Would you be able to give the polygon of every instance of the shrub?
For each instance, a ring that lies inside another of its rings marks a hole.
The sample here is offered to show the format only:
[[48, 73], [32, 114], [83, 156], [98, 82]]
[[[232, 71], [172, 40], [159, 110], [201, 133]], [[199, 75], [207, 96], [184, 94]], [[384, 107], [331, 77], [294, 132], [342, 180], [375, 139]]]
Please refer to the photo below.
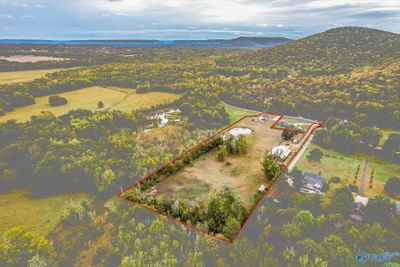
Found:
[[333, 183], [340, 183], [341, 181], [340, 177], [334, 176], [336, 177], [332, 177], [330, 181]]
[[59, 106], [64, 105], [68, 103], [67, 99], [58, 95], [54, 95], [56, 96], [50, 96], [49, 99], [49, 104], [52, 106]]

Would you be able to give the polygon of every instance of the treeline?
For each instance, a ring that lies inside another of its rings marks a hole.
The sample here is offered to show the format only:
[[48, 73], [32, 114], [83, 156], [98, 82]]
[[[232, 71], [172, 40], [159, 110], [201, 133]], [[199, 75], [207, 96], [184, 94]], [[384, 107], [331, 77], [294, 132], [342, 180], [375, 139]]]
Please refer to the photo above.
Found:
[[204, 140], [209, 135], [208, 130], [198, 130], [190, 131], [183, 127], [168, 126], [145, 133], [142, 129], [152, 123], [144, 111], [138, 111], [131, 114], [123, 113], [118, 111], [93, 113], [86, 110], [75, 110], [57, 118], [50, 113], [44, 113], [38, 116], [33, 116], [32, 120], [26, 123], [18, 124], [12, 121], [0, 125], [0, 187], [3, 192], [18, 187], [31, 187], [35, 196], [54, 194], [61, 192], [86, 192], [105, 197], [115, 194], [121, 187], [125, 187], [149, 172], [164, 164], [183, 152], [185, 148], [193, 146], [200, 140]]
[[[0, 265], [9, 266], [26, 266], [28, 262], [32, 264], [40, 262], [44, 264], [65, 266], [80, 265], [119, 266], [222, 266], [358, 266], [355, 256], [361, 251], [376, 254], [384, 252], [392, 252], [393, 248], [397, 248], [400, 241], [399, 229], [400, 225], [399, 217], [394, 214], [394, 204], [382, 197], [371, 198], [366, 211], [367, 220], [361, 223], [352, 221], [348, 216], [353, 204], [352, 196], [347, 188], [339, 188], [330, 199], [333, 203], [326, 210], [322, 209], [321, 195], [299, 195], [283, 191], [286, 181], [276, 183], [279, 189], [274, 197], [267, 197], [252, 216], [233, 245], [228, 245], [192, 229], [186, 228], [176, 223], [123, 201], [117, 201], [112, 210], [103, 207], [98, 203], [71, 203], [65, 210], [62, 222], [45, 238], [35, 235], [27, 229], [15, 228], [3, 233], [0, 243]], [[218, 215], [220, 203], [217, 196], [214, 200], [214, 211]], [[383, 264], [388, 266], [399, 264], [399, 258], [393, 257], [390, 263]], [[69, 237], [66, 243], [65, 236]]]
[[126, 198], [137, 203], [146, 205], [152, 207], [162, 214], [178, 219], [181, 221], [199, 228], [215, 235], [222, 235], [225, 239], [230, 240], [235, 237], [249, 212], [242, 203], [234, 194], [232, 190], [224, 188], [214, 190], [209, 193], [206, 200], [199, 201], [196, 205], [190, 204], [185, 200], [179, 200], [171, 198], [159, 197], [154, 198], [140, 197], [143, 193], [139, 190], [130, 191], [124, 194]]
[[362, 127], [358, 124], [350, 121], [347, 121], [331, 117], [325, 123], [326, 128], [317, 132], [314, 139], [317, 144], [325, 148], [330, 149], [344, 153], [357, 153], [364, 152], [378, 155], [382, 158], [396, 163], [400, 163], [400, 134], [389, 134], [388, 138], [383, 145], [382, 148], [378, 147], [379, 142], [383, 136], [383, 134], [378, 128]]
[[[197, 89], [196, 94], [200, 96], [199, 101], [209, 101], [208, 97], [212, 95], [236, 106], [291, 115], [297, 115], [322, 121], [332, 116], [353, 121], [364, 126], [374, 126], [392, 129], [399, 129], [400, 121], [398, 114], [400, 100], [398, 90], [400, 83], [399, 75], [400, 65], [394, 58], [391, 63], [376, 57], [374, 67], [363, 65], [356, 68], [349, 66], [349, 72], [342, 73], [303, 75], [301, 65], [293, 69], [278, 65], [258, 67], [241, 65], [220, 65], [218, 60], [238, 54], [237, 50], [226, 50], [224, 55], [218, 50], [213, 50], [190, 48], [180, 50], [160, 48], [146, 50], [132, 50], [135, 58], [127, 57], [118, 62], [73, 70], [53, 73], [29, 83], [0, 86], [0, 110], [9, 111], [15, 107], [32, 104], [35, 97], [83, 88], [89, 86], [117, 86], [135, 89], [140, 93], [152, 91], [162, 91], [178, 93], [190, 93]], [[278, 49], [286, 49], [288, 44]], [[214, 101], [209, 104], [217, 105]]]

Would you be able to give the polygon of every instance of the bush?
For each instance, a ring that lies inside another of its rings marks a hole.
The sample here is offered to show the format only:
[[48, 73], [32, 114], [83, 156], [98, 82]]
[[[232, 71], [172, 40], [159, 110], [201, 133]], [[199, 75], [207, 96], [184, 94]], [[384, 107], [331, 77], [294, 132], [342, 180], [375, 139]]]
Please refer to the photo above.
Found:
[[340, 177], [339, 177], [335, 176], [337, 177], [332, 177], [330, 181], [333, 183], [340, 183], [341, 181]]
[[56, 96], [50, 96], [49, 99], [49, 104], [52, 106], [59, 106], [64, 105], [68, 103], [67, 99], [58, 95], [54, 95]]
[[358, 187], [352, 184], [351, 184], [348, 186], [351, 192], [358, 193]]
[[388, 196], [396, 198], [395, 197], [400, 194], [400, 178], [394, 177], [390, 177], [392, 178], [389, 178], [384, 187], [384, 190]]
[[104, 103], [101, 101], [99, 101], [97, 105], [99, 109], [103, 108], [104, 107]]

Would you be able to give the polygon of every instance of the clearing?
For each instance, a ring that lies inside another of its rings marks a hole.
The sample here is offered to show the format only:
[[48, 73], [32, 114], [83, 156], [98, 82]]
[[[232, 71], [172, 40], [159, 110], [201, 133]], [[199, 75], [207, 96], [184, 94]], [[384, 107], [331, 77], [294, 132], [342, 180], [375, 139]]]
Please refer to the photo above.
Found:
[[247, 115], [253, 115], [261, 113], [259, 112], [258, 112], [241, 108], [230, 105], [224, 102], [221, 103], [225, 106], [224, 107], [226, 112], [228, 113], [231, 124], [232, 123]]
[[5, 60], [10, 62], [25, 63], [34, 63], [46, 61], [53, 61], [57, 62], [69, 60], [68, 58], [60, 58], [48, 56], [43, 56], [25, 55], [12, 55], [14, 56], [4, 57], [5, 56], [0, 57], [0, 60]]
[[28, 229], [41, 235], [46, 236], [60, 221], [65, 207], [72, 201], [76, 202], [90, 198], [87, 194], [80, 193], [72, 194], [61, 194], [44, 198], [31, 198], [30, 190], [19, 189], [4, 194], [0, 194], [0, 233], [2, 233], [14, 226], [24, 225]]
[[74, 69], [72, 68], [61, 68], [59, 69], [50, 69], [32, 70], [22, 71], [4, 72], [0, 72], [0, 84], [18, 83], [29, 82], [42, 77], [49, 73], [52, 73], [60, 71]]
[[[4, 122], [9, 120], [14, 119], [20, 122], [27, 121], [34, 115], [38, 115], [43, 111], [49, 111], [57, 116], [65, 114], [74, 109], [85, 109], [93, 111], [108, 110], [113, 109], [128, 112], [139, 109], [146, 108], [159, 104], [172, 102], [180, 97], [180, 95], [166, 92], [151, 92], [138, 95], [134, 89], [109, 87], [109, 88], [94, 86], [87, 88], [56, 94], [64, 97], [68, 100], [68, 104], [62, 106], [52, 107], [48, 102], [48, 96], [39, 97], [35, 99], [36, 103], [32, 105], [21, 107], [9, 112], [2, 116], [0, 116], [0, 122]], [[100, 109], [96, 106], [99, 101], [104, 102], [104, 108]]]
[[248, 145], [248, 152], [241, 155], [229, 155], [223, 163], [216, 160], [216, 155], [217, 151], [213, 150], [201, 156], [190, 165], [186, 166], [177, 172], [166, 177], [157, 184], [155, 194], [158, 196], [162, 195], [168, 197], [185, 199], [195, 205], [198, 200], [206, 198], [211, 189], [226, 187], [232, 190], [243, 202], [248, 207], [253, 204], [252, 198], [257, 192], [261, 184], [269, 185], [263, 174], [261, 163], [263, 157], [267, 151], [271, 151], [274, 146], [281, 145], [287, 145], [292, 152], [292, 156], [299, 149], [300, 145], [284, 141], [281, 136], [282, 131], [270, 128], [274, 122], [273, 120], [263, 121], [257, 118], [246, 118], [228, 129], [238, 128], [240, 127], [253, 130], [247, 137]]

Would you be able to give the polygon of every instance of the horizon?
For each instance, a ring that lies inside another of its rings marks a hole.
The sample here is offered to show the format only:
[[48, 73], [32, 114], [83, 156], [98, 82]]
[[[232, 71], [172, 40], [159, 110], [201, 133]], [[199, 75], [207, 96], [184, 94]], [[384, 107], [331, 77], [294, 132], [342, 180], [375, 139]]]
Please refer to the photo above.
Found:
[[168, 2], [157, 0], [150, 1], [140, 0], [105, 0], [83, 1], [74, 0], [53, 2], [49, 0], [18, 1], [2, 0], [0, 4], [0, 39], [59, 40], [115, 40], [128, 39], [169, 41], [174, 40], [189, 40], [232, 39], [239, 36], [270, 37], [286, 37], [292, 39], [297, 39], [334, 28], [345, 26], [354, 26], [365, 27], [383, 30], [400, 34], [400, 2], [393, 0], [380, 1], [376, 0], [344, 0], [339, 3], [334, 3], [328, 0], [274, 0], [270, 1], [250, 0], [222, 0], [218, 1], [204, 0], [173, 0]]

